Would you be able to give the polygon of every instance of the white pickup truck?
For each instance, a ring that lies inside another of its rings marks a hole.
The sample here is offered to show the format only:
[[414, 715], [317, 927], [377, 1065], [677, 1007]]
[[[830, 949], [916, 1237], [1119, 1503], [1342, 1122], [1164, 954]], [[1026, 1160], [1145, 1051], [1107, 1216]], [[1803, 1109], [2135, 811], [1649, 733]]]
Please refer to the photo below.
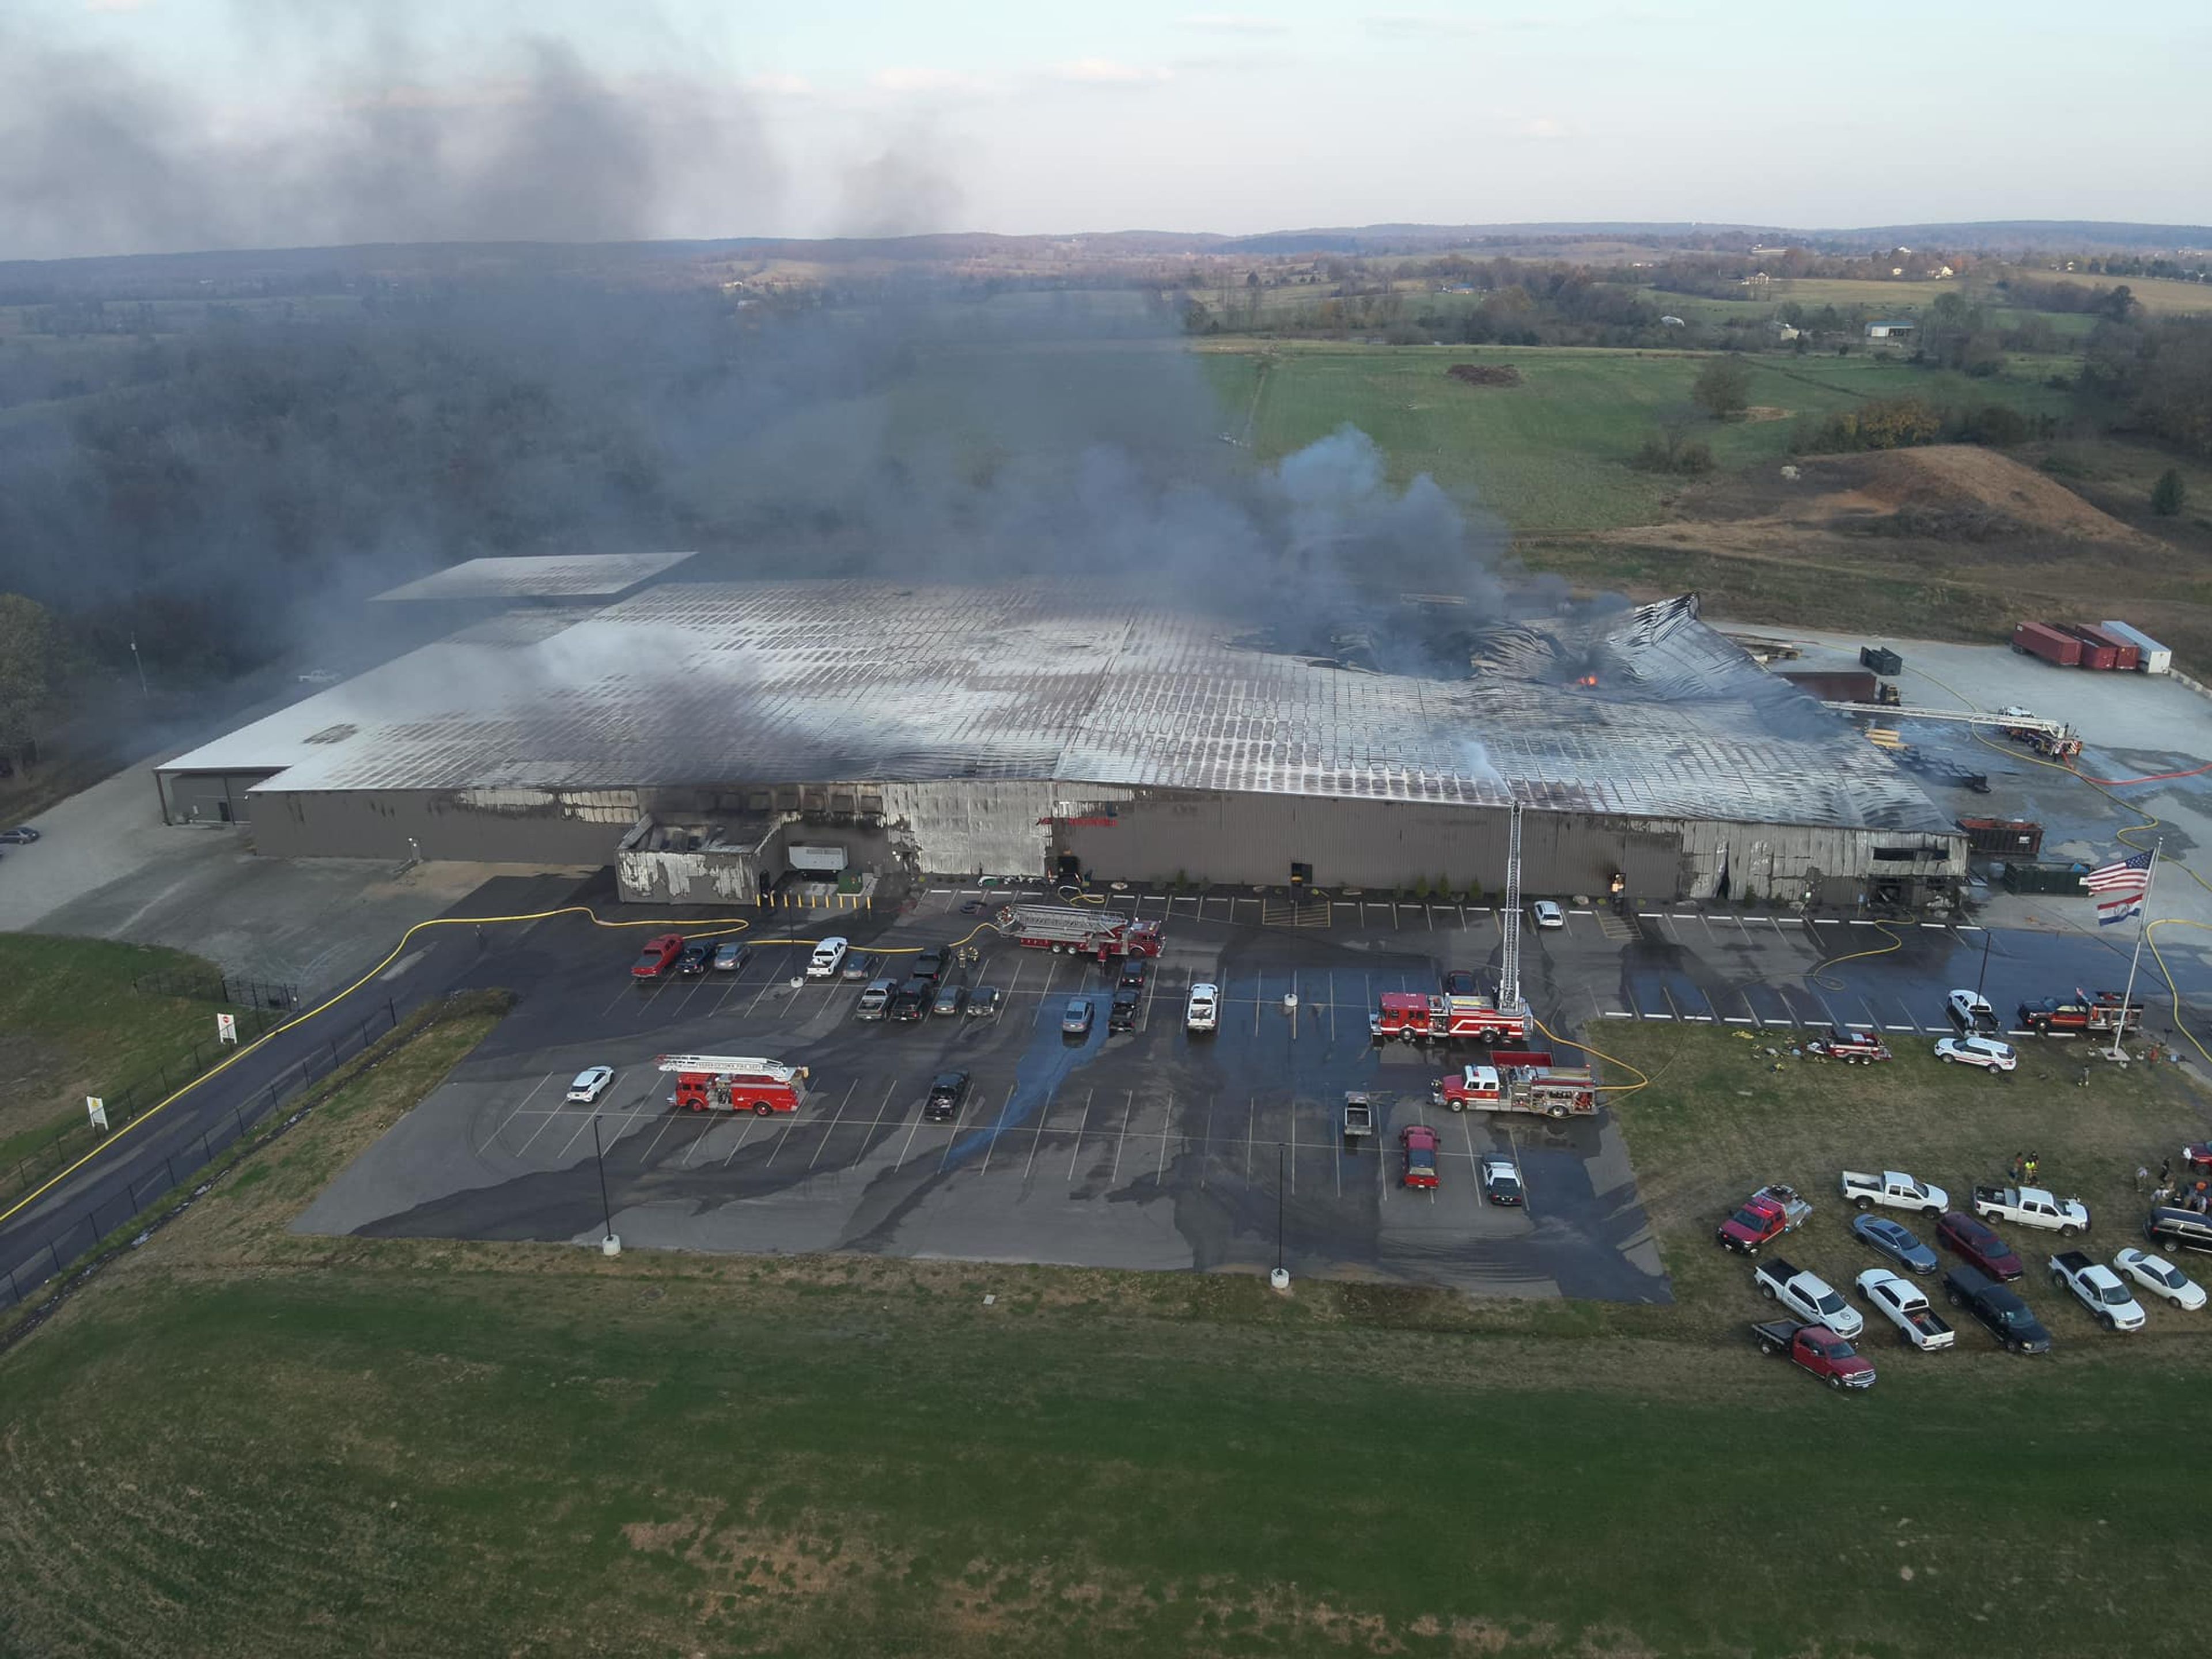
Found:
[[1842, 1198], [1864, 1212], [1877, 1205], [1916, 1212], [1929, 1217], [1938, 1216], [1949, 1207], [1949, 1197], [1945, 1189], [1921, 1182], [1908, 1174], [1893, 1170], [1875, 1174], [1848, 1170], [1842, 1172], [1839, 1183]]
[[2060, 1200], [2046, 1188], [1978, 1186], [1972, 1190], [1973, 1213], [1985, 1220], [2006, 1220], [2022, 1225], [2057, 1231], [2063, 1237], [2072, 1237], [2089, 1230], [2091, 1218], [2086, 1207], [2075, 1199]]
[[2147, 1323], [2145, 1312], [2114, 1271], [2080, 1251], [2069, 1251], [2051, 1257], [2048, 1265], [2053, 1287], [2069, 1291], [2101, 1324], [2110, 1330], [2138, 1330]]
[[1957, 1335], [1946, 1322], [1933, 1312], [1929, 1299], [1917, 1285], [1886, 1267], [1873, 1267], [1860, 1273], [1855, 1281], [1862, 1297], [1899, 1328], [1902, 1343], [1926, 1352], [1954, 1348]]
[[1813, 1273], [1798, 1269], [1784, 1260], [1771, 1259], [1754, 1269], [1754, 1286], [1770, 1299], [1779, 1301], [1805, 1319], [1825, 1326], [1846, 1340], [1858, 1336], [1864, 1326], [1863, 1319], [1830, 1285]]

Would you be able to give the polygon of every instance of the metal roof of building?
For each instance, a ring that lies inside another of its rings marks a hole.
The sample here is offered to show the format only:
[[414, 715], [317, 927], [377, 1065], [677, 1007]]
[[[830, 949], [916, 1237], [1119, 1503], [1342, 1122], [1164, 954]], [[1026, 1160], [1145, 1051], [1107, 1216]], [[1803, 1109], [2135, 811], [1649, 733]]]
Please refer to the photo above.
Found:
[[1494, 629], [1473, 678], [1449, 679], [1362, 672], [1238, 644], [1240, 624], [1048, 583], [968, 587], [827, 581], [661, 586], [553, 629], [484, 626], [425, 647], [167, 763], [163, 771], [276, 772], [262, 791], [611, 788], [730, 783], [1012, 779], [1499, 805], [1516, 797], [1540, 806], [1631, 815], [1950, 832], [1951, 827], [1916, 783], [1842, 720], [1766, 673], [1696, 618], [1693, 602], [1620, 611], [1595, 623], [1524, 622]]
[[480, 557], [469, 560], [374, 596], [379, 601], [560, 599], [614, 599], [696, 556], [693, 551]]

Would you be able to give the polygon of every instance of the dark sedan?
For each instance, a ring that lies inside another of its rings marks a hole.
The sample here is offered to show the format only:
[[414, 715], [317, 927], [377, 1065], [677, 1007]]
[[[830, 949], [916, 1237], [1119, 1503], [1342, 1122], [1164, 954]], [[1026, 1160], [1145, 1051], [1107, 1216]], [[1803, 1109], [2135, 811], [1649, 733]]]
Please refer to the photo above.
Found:
[[1908, 1272], [1917, 1274], [1935, 1273], [1940, 1263], [1935, 1249], [1921, 1242], [1911, 1230], [1893, 1218], [1867, 1212], [1855, 1216], [1850, 1226], [1853, 1234], [1871, 1249]]

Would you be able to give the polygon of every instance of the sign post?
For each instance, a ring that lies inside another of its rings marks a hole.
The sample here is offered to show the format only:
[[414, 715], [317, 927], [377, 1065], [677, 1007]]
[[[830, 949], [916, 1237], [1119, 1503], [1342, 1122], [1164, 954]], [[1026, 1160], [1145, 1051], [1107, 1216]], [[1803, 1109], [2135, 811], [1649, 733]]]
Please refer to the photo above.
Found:
[[218, 1012], [216, 1016], [219, 1043], [235, 1045], [238, 1042], [235, 1016], [228, 1012]]
[[90, 1126], [95, 1131], [104, 1133], [110, 1128], [103, 1098], [88, 1095], [87, 1101]]

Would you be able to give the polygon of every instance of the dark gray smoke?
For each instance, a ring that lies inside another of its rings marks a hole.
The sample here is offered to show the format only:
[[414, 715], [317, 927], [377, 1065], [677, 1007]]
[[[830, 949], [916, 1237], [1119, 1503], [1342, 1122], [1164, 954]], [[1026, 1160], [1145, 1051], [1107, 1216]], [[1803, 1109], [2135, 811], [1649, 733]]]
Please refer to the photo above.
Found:
[[[0, 238], [43, 252], [340, 242], [465, 242], [434, 255], [405, 247], [0, 269], [41, 335], [1, 357], [0, 503], [5, 582], [70, 610], [101, 656], [134, 638], [160, 667], [224, 675], [276, 659], [344, 661], [365, 595], [477, 555], [700, 548], [693, 575], [857, 575], [974, 582], [1048, 573], [1227, 611], [1284, 647], [1380, 666], [1428, 646], [1396, 623], [1404, 591], [1459, 597], [1471, 617], [1499, 610], [1503, 530], [1422, 478], [1395, 488], [1373, 444], [1346, 428], [1267, 469], [1223, 434], [1229, 420], [1172, 307], [1135, 291], [1071, 292], [1001, 282], [866, 276], [794, 294], [707, 253], [647, 246], [580, 252], [579, 242], [647, 237], [710, 182], [737, 229], [775, 187], [776, 170], [744, 104], [676, 76], [647, 88], [597, 77], [560, 41], [516, 43], [513, 78], [460, 98], [442, 93], [404, 28], [377, 24], [329, 49], [322, 81], [353, 89], [316, 117], [241, 136], [192, 94], [126, 62], [14, 30], [0, 41]], [[850, 176], [843, 210], [854, 230], [892, 231], [942, 222], [959, 202], [923, 134], [906, 134]], [[503, 238], [558, 245], [491, 250]]]
[[[0, 258], [240, 247], [308, 246], [380, 242], [602, 241], [756, 229], [780, 188], [779, 171], [747, 102], [731, 90], [678, 75], [620, 86], [594, 75], [564, 41], [520, 39], [507, 48], [510, 73], [460, 93], [439, 90], [422, 48], [388, 21], [374, 24], [367, 40], [350, 40], [343, 14], [320, 8], [316, 14], [349, 46], [302, 108], [267, 126], [240, 128], [187, 86], [162, 79], [129, 58], [45, 39], [26, 22], [0, 23]], [[271, 88], [268, 108], [283, 111], [301, 88]]]

